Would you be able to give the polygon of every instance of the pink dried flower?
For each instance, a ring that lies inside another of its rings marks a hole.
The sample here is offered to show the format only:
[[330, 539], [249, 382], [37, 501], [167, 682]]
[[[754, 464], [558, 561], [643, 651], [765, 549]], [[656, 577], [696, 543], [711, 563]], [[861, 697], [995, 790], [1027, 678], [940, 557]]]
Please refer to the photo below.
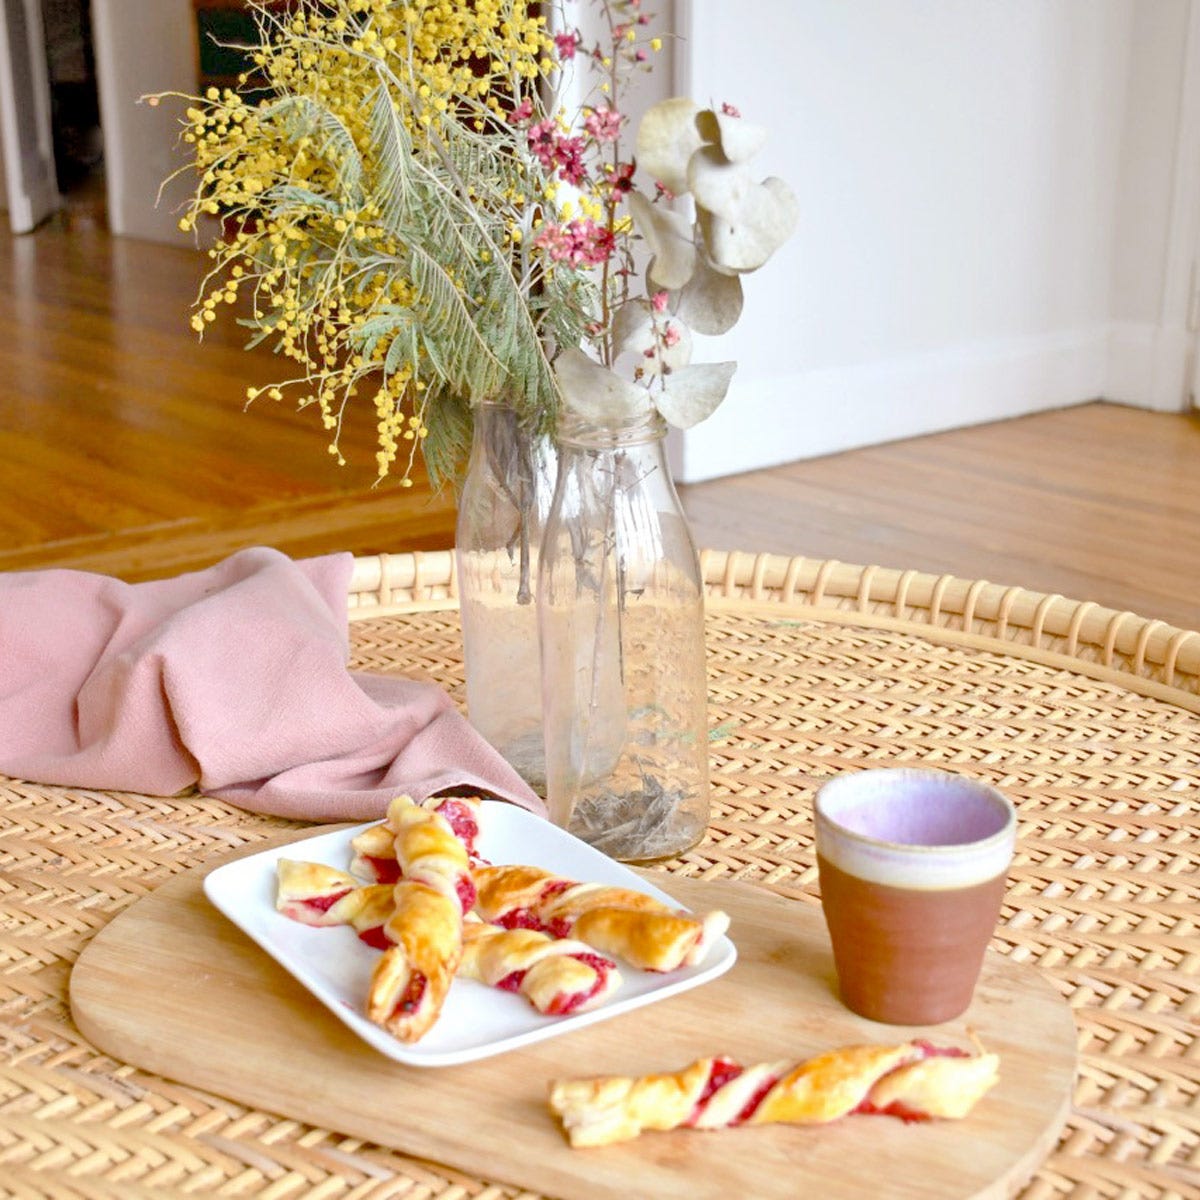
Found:
[[722, 105], [721, 110], [723, 114], [736, 118], [740, 118], [742, 113], [733, 105], [725, 101]]
[[555, 35], [554, 40], [558, 56], [561, 61], [569, 61], [573, 59], [582, 40], [580, 33], [576, 30], [566, 33]]
[[552, 119], [548, 118], [530, 126], [527, 132], [528, 144], [532, 152], [544, 168], [556, 171], [566, 181], [577, 186], [585, 180], [587, 172], [584, 157], [584, 143], [581, 137], [562, 137]]
[[588, 110], [584, 123], [587, 131], [597, 142], [607, 143], [614, 142], [618, 140], [625, 117], [616, 110], [610, 107]]
[[662, 313], [666, 311], [669, 300], [669, 292], [662, 290], [655, 293], [651, 298], [651, 303], [656, 313]]
[[532, 100], [527, 97], [507, 115], [506, 119], [509, 124], [513, 125], [517, 125], [531, 117], [533, 110]]
[[634, 163], [604, 164], [604, 173], [611, 188], [620, 195], [633, 190], [632, 178], [636, 168]]
[[534, 244], [546, 250], [552, 260], [567, 263], [572, 267], [602, 265], [615, 250], [615, 240], [611, 231], [590, 218], [573, 220], [565, 225], [550, 224], [543, 227], [535, 239]]
[[558, 134], [553, 120], [548, 118], [530, 126], [527, 132], [527, 138], [529, 147], [544, 168], [551, 169], [555, 166], [555, 151], [558, 139]]
[[587, 169], [584, 159], [584, 144], [582, 138], [559, 138], [554, 148], [554, 162], [561, 177], [574, 186], [580, 185], [586, 179]]
[[664, 346], [669, 347], [675, 346], [680, 341], [681, 335], [678, 326], [669, 324], [663, 330], [661, 339]]

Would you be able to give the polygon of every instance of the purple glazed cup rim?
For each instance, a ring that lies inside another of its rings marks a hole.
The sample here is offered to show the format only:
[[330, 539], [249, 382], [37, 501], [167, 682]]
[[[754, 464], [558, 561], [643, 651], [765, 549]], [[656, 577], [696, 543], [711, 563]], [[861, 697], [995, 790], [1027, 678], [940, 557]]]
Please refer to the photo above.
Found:
[[849, 874], [878, 884], [931, 890], [971, 886], [993, 878], [1007, 870], [1015, 846], [1016, 814], [1011, 802], [997, 789], [983, 782], [949, 772], [911, 768], [877, 768], [839, 776], [820, 787], [814, 804], [817, 848], [820, 857]]

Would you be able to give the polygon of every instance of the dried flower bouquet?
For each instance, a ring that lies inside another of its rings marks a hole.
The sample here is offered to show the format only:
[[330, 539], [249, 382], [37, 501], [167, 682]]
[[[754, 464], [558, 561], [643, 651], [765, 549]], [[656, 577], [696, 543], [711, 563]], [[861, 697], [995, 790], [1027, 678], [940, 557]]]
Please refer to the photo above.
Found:
[[[628, 153], [623, 98], [633, 72], [648, 69], [661, 42], [639, 0], [591, 0], [604, 33], [589, 43], [576, 26], [583, 0], [550, 7], [548, 16], [517, 0], [294, 0], [249, 0], [260, 33], [240, 87], [189, 98], [183, 136], [192, 148], [197, 187], [181, 225], [199, 232], [212, 217], [221, 227], [191, 323], [201, 335], [226, 304], [242, 303], [252, 342], [268, 340], [286, 365], [277, 379], [249, 388], [249, 397], [291, 398], [318, 411], [336, 459], [346, 406], [363, 397], [375, 406], [380, 478], [399, 466], [403, 485], [419, 452], [435, 481], [454, 478], [466, 459], [473, 405], [501, 397], [534, 429], [550, 429], [563, 402], [598, 421], [654, 410], [684, 428], [708, 416], [725, 396], [735, 365], [691, 363], [692, 332], [720, 334], [741, 314], [741, 275], [760, 267], [789, 234], [796, 220], [796, 201], [781, 180], [756, 181], [749, 166], [765, 135], [729, 107], [704, 111], [687, 99], [669, 99], [645, 114]], [[588, 74], [587, 98], [577, 112], [565, 111], [566, 86], [580, 68]], [[640, 248], [650, 253], [643, 286], [639, 281]]]

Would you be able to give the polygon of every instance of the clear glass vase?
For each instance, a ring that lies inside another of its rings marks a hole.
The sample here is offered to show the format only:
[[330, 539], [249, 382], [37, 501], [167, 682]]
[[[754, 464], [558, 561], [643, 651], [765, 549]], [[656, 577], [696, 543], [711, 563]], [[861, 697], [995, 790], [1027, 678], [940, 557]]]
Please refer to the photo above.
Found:
[[702, 838], [709, 820], [708, 751], [703, 596], [697, 551], [679, 502], [664, 452], [665, 423], [656, 415], [617, 427], [600, 427], [564, 415], [557, 433], [558, 479], [543, 542], [538, 588], [547, 766], [547, 798], [552, 819], [595, 847], [621, 861], [648, 862], [680, 854]]
[[543, 795], [546, 787], [536, 600], [538, 551], [554, 488], [554, 449], [550, 439], [527, 430], [512, 407], [487, 401], [475, 407], [472, 449], [458, 504], [456, 532], [456, 557], [469, 720], [534, 790]]

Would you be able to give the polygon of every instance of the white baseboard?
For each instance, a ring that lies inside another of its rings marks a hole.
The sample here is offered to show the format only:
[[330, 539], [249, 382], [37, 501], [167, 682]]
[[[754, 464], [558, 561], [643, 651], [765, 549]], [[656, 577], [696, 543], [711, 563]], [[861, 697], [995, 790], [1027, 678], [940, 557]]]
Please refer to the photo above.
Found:
[[1110, 356], [1110, 326], [1104, 325], [1089, 330], [984, 343], [869, 365], [796, 372], [786, 377], [756, 378], [742, 363], [726, 402], [710, 419], [673, 439], [672, 465], [680, 482], [695, 482], [888, 441], [1106, 398]]
[[1110, 327], [1108, 368], [1104, 398], [1159, 411], [1184, 411], [1190, 404], [1192, 352], [1195, 335], [1182, 327], [1170, 328], [1146, 323], [1114, 322]]

